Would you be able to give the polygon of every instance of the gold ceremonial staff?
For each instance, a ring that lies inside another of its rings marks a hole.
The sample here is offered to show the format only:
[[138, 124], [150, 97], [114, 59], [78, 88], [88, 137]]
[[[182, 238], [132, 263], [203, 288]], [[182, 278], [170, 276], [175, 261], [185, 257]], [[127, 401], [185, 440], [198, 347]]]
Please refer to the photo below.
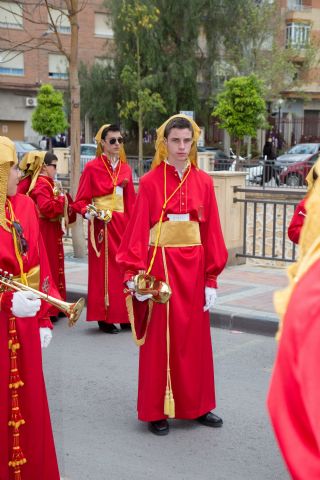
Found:
[[70, 328], [75, 325], [80, 316], [85, 305], [85, 301], [84, 298], [80, 298], [76, 303], [69, 303], [55, 298], [21, 283], [14, 280], [12, 275], [7, 272], [0, 269], [0, 285], [2, 285], [6, 288], [0, 286], [0, 290], [5, 291], [3, 290], [9, 289], [17, 291], [30, 291], [37, 295], [41, 299], [47, 302], [55, 307], [59, 310], [63, 312], [67, 316], [69, 320], [68, 324]]

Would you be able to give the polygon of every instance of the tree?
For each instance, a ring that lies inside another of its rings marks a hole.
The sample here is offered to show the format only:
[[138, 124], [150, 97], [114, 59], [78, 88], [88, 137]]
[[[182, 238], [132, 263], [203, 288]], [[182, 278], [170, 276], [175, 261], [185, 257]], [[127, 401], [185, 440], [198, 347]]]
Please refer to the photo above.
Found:
[[108, 118], [110, 122], [115, 123], [119, 116], [117, 108], [117, 104], [120, 100], [119, 89], [119, 82], [115, 75], [114, 68], [98, 64], [93, 65], [91, 68], [81, 63], [79, 71], [79, 79], [81, 87], [81, 118], [84, 119], [87, 115], [94, 123], [94, 127], [96, 128], [105, 123]]
[[[12, 0], [6, 8], [4, 1], [1, 5], [1, 10], [10, 12], [10, 3], [14, 3], [18, 7], [15, 11], [15, 16], [25, 19], [32, 28], [24, 28], [25, 38], [24, 42], [17, 42], [14, 35], [10, 34], [9, 30], [4, 30], [4, 34], [0, 33], [0, 38], [3, 48], [9, 51], [17, 50], [24, 52], [34, 49], [45, 50], [51, 52], [59, 52], [65, 56], [69, 65], [70, 109], [70, 133], [71, 173], [70, 177], [71, 195], [75, 197], [80, 176], [80, 88], [78, 72], [78, 37], [79, 33], [78, 14], [87, 6], [87, 0], [45, 0], [41, 2], [37, 0], [30, 0], [23, 2], [23, 9], [20, 0]], [[85, 245], [82, 224], [82, 220], [79, 216], [77, 221], [72, 227], [72, 237], [75, 257], [85, 257]], [[70, 25], [70, 43], [60, 35], [59, 23], [66, 18]], [[54, 18], [53, 11], [58, 12], [58, 16]]]
[[245, 136], [255, 137], [257, 129], [266, 126], [266, 104], [264, 98], [263, 84], [254, 74], [246, 77], [235, 77], [225, 82], [224, 88], [217, 98], [218, 103], [211, 114], [219, 118], [220, 122], [219, 127], [227, 130], [230, 135], [236, 138], [237, 142], [237, 158], [239, 157], [241, 141]]
[[[125, 119], [131, 118], [138, 123], [138, 168], [140, 176], [143, 172], [143, 137], [144, 123], [147, 113], [157, 110], [162, 113], [166, 111], [163, 100], [158, 92], [153, 88], [148, 85], [148, 76], [144, 67], [146, 63], [144, 59], [145, 52], [144, 48], [146, 34], [153, 30], [159, 19], [159, 11], [151, 2], [139, 0], [122, 0], [121, 5], [117, 2], [113, 2], [113, 10], [115, 13], [116, 33], [116, 37], [127, 36], [128, 42], [123, 48], [120, 54], [120, 77], [124, 93], [122, 101], [118, 104], [120, 116]], [[128, 50], [129, 44], [131, 48]]]
[[51, 137], [56, 135], [65, 131], [68, 126], [65, 116], [64, 109], [63, 110], [64, 104], [62, 93], [55, 90], [52, 85], [48, 84], [46, 85], [42, 85], [37, 96], [37, 106], [32, 115], [32, 128], [37, 132], [42, 135], [48, 136], [50, 139], [50, 149], [51, 147]]

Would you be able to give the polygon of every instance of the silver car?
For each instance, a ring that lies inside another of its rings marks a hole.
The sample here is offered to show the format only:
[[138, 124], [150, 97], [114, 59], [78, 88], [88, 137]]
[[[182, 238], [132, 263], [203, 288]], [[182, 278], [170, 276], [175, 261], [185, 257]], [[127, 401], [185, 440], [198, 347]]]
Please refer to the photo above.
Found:
[[293, 147], [283, 154], [276, 158], [274, 166], [276, 170], [280, 173], [284, 169], [296, 163], [305, 161], [309, 159], [313, 155], [320, 152], [320, 143], [304, 143], [302, 144], [298, 144]]

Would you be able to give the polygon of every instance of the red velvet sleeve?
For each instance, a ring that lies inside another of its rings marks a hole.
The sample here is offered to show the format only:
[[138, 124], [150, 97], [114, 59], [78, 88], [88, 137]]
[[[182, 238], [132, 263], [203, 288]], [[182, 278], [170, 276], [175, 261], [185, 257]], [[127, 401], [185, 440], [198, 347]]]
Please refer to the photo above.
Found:
[[141, 180], [138, 194], [136, 200], [134, 212], [131, 216], [124, 234], [117, 254], [116, 259], [125, 273], [124, 277], [124, 281], [128, 280], [140, 270], [147, 270], [149, 238], [150, 225], [149, 204], [149, 199], [150, 197], [142, 180]]
[[301, 230], [304, 223], [306, 212], [305, 206], [306, 198], [304, 198], [297, 206], [295, 210], [289, 226], [288, 229], [288, 236], [291, 241], [297, 244], [298, 244]]
[[125, 214], [129, 217], [131, 216], [133, 209], [135, 203], [136, 195], [132, 178], [132, 174], [131, 173], [128, 183], [124, 189], [124, 198]]
[[86, 209], [87, 205], [92, 203], [92, 197], [93, 197], [92, 193], [91, 182], [90, 177], [91, 179], [90, 171], [87, 164], [86, 165], [80, 178], [77, 194], [75, 200], [72, 205], [73, 209], [78, 213], [82, 215], [86, 214]]
[[221, 228], [219, 214], [212, 181], [210, 178], [210, 182], [206, 186], [208, 190], [207, 195], [206, 218], [205, 222], [200, 223], [201, 238], [205, 254], [205, 264], [206, 286], [213, 288], [217, 288], [217, 276], [221, 273], [227, 262], [228, 254], [225, 244]]
[[65, 197], [61, 196], [55, 197], [53, 194], [52, 189], [50, 185], [43, 182], [38, 182], [32, 192], [31, 196], [35, 202], [41, 215], [50, 219], [55, 218], [64, 213], [64, 209]]

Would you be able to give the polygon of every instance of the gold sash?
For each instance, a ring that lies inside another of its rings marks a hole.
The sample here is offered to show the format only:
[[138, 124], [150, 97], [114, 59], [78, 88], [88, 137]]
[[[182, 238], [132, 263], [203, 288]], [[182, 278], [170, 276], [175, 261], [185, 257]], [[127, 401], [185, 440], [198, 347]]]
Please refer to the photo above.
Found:
[[[159, 241], [158, 246], [163, 247], [181, 247], [201, 245], [201, 238], [200, 234], [199, 223], [195, 221], [167, 221], [161, 224], [161, 232]], [[159, 222], [151, 228], [150, 233], [150, 237], [149, 244], [153, 246], [155, 243], [158, 232]]]
[[[38, 265], [34, 267], [28, 272], [26, 273], [25, 274], [28, 286], [37, 290], [39, 290], [40, 280], [40, 266]], [[20, 283], [23, 283], [21, 277], [19, 276], [14, 276], [13, 279], [14, 280]]]
[[114, 211], [123, 213], [124, 209], [123, 196], [115, 194], [114, 203], [113, 202], [113, 193], [108, 195], [98, 197], [94, 197], [93, 200], [94, 206], [99, 210], [106, 210], [108, 209]]

